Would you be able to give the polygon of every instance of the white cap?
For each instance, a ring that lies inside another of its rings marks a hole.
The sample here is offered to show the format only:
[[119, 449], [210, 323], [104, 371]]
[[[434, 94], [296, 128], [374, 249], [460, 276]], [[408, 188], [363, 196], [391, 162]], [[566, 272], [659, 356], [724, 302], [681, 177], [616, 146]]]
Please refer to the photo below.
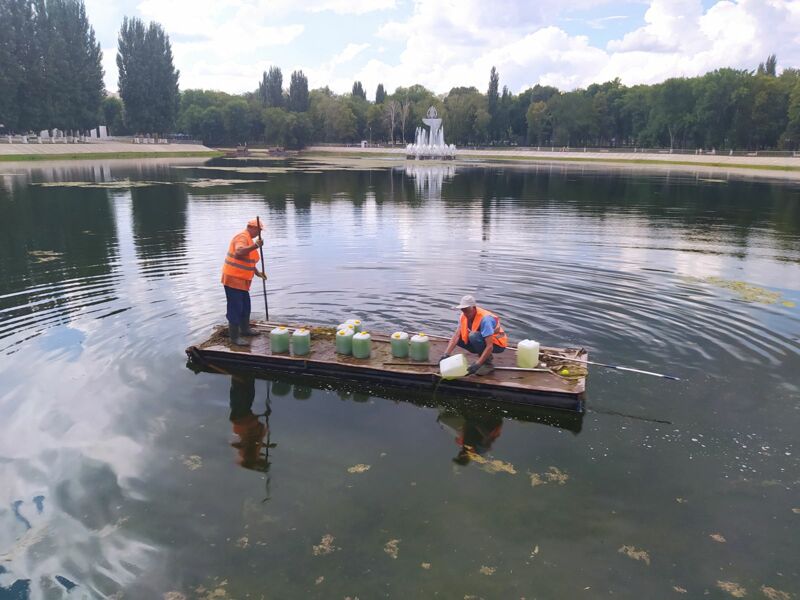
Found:
[[476, 307], [476, 302], [474, 296], [470, 295], [464, 295], [461, 299], [459, 305], [452, 307], [455, 309], [461, 309], [471, 307]]

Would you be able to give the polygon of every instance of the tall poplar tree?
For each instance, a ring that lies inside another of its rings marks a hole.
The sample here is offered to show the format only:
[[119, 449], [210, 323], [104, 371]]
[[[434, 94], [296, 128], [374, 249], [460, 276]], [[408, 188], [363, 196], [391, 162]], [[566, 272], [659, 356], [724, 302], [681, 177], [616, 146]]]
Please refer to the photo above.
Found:
[[269, 107], [281, 108], [283, 105], [282, 71], [279, 67], [271, 66], [269, 71], [262, 73], [262, 81], [260, 82], [257, 94], [263, 105]]
[[495, 67], [493, 66], [490, 73], [490, 79], [487, 94], [487, 109], [490, 117], [489, 128], [489, 138], [495, 141], [498, 137], [499, 98], [499, 75]]
[[386, 98], [386, 94], [385, 89], [382, 83], [379, 83], [376, 89], [375, 100], [375, 104], [380, 104], [384, 102]]
[[287, 108], [293, 112], [307, 112], [309, 108], [309, 99], [308, 80], [302, 71], [296, 71], [292, 73], [289, 90], [288, 104]]
[[118, 40], [117, 64], [119, 71], [119, 92], [125, 106], [125, 116], [128, 127], [135, 132], [165, 133], [173, 128], [176, 120], [179, 106], [179, 73], [174, 66], [169, 38], [160, 25], [154, 22], [150, 23], [148, 27], [139, 19], [125, 17], [123, 21]]

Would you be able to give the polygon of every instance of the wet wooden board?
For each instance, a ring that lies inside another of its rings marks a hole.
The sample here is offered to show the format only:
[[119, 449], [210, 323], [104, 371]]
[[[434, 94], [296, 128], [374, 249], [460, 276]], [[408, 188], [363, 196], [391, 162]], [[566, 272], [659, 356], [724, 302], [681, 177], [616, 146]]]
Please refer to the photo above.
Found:
[[[415, 389], [435, 389], [440, 392], [452, 393], [478, 397], [516, 404], [551, 407], [582, 412], [585, 389], [585, 369], [577, 371], [583, 376], [564, 377], [552, 372], [505, 371], [497, 369], [484, 376], [472, 375], [452, 380], [442, 380], [438, 374], [438, 366], [415, 363], [409, 359], [398, 359], [391, 356], [390, 335], [372, 332], [372, 351], [369, 359], [360, 359], [335, 353], [334, 337], [328, 332], [312, 333], [311, 352], [304, 356], [294, 356], [290, 353], [271, 353], [269, 331], [280, 323], [255, 323], [255, 329], [264, 333], [250, 339], [251, 347], [232, 346], [227, 338], [227, 327], [218, 327], [210, 337], [200, 344], [186, 349], [190, 360], [209, 364], [257, 371], [299, 373]], [[587, 360], [589, 356], [584, 349], [568, 348], [542, 348], [542, 353], [555, 352], [568, 358]], [[516, 367], [516, 353], [510, 349], [494, 356], [495, 367]], [[436, 362], [446, 348], [447, 341], [440, 338], [431, 338], [430, 362]], [[570, 367], [571, 371], [576, 372], [574, 362]], [[291, 329], [301, 325], [285, 325]]]

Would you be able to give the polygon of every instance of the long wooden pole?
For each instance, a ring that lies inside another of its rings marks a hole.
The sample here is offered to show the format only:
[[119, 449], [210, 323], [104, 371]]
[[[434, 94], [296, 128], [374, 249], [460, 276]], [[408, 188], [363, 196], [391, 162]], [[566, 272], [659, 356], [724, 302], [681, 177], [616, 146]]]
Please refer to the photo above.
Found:
[[[261, 235], [261, 229], [260, 218], [261, 217], [257, 216], [257, 224], [259, 229], [258, 236], [259, 241], [262, 241], [262, 245], [260, 247], [261, 262], [262, 270], [262, 275], [266, 276], [264, 255], [263, 242]], [[262, 285], [265, 304], [266, 320], [269, 321], [269, 311], [266, 287], [266, 280], [262, 278]]]

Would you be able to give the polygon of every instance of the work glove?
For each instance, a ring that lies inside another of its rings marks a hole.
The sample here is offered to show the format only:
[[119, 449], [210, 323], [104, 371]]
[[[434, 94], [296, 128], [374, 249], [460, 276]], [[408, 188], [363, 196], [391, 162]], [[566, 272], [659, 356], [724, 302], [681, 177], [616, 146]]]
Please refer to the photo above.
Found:
[[473, 363], [471, 364], [470, 364], [467, 370], [467, 374], [471, 375], [476, 373], [479, 369], [481, 365], [477, 363]]
[[257, 277], [261, 279], [266, 281], [267, 280], [267, 276], [265, 273], [259, 272], [257, 270], [256, 275]]
[[261, 248], [263, 245], [263, 240], [260, 238], [256, 238], [254, 241], [254, 246], [256, 246], [256, 248]]
[[440, 362], [450, 357], [452, 355], [448, 353], [443, 353], [440, 358], [439, 361]]

